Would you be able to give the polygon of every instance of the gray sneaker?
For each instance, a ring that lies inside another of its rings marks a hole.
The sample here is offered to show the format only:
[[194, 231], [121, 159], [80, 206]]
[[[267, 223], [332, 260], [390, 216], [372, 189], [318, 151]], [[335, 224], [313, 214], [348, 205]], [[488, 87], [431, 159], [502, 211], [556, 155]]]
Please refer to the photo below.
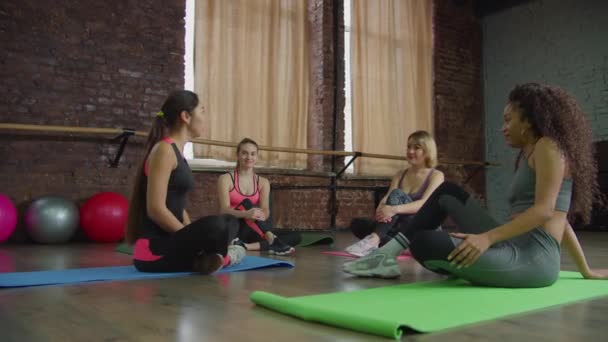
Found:
[[347, 273], [362, 277], [398, 278], [402, 274], [395, 258], [386, 255], [376, 250], [369, 255], [353, 261], [345, 263], [343, 266], [343, 271]]
[[240, 263], [246, 255], [246, 249], [243, 247], [239, 245], [230, 245], [229, 247], [228, 245], [228, 250], [227, 255], [230, 256], [230, 261], [228, 266], [230, 266], [235, 265]]

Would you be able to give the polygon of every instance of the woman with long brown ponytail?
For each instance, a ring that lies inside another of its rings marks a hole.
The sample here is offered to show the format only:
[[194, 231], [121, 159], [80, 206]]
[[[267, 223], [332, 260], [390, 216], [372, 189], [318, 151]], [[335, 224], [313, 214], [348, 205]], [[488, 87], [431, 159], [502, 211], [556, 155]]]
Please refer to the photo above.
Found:
[[185, 143], [201, 135], [204, 129], [203, 108], [196, 94], [189, 91], [182, 90], [171, 93], [164, 103], [161, 111], [157, 113], [147, 141], [145, 156], [137, 173], [130, 206], [126, 237], [127, 243], [134, 244], [134, 264], [137, 269], [144, 272], [170, 272], [195, 271], [205, 274], [215, 272], [223, 266], [238, 263], [245, 255], [245, 250], [240, 246], [230, 246], [230, 241], [236, 237], [238, 226], [237, 219], [230, 215], [208, 216], [192, 222], [185, 208], [187, 195], [194, 185], [193, 173], [182, 153]]

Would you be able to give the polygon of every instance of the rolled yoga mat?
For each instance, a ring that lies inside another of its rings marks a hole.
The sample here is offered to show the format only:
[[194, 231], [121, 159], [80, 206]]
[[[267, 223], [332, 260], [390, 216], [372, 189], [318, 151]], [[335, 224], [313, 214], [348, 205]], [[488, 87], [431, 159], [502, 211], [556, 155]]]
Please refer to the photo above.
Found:
[[133, 246], [126, 243], [120, 243], [115, 249], [116, 252], [132, 255], [133, 253]]
[[288, 298], [261, 291], [252, 292], [251, 299], [256, 304], [278, 312], [305, 320], [322, 323], [351, 330], [398, 339], [406, 329], [427, 333], [474, 323], [499, 319], [513, 315], [608, 295], [608, 282], [599, 280], [585, 280], [578, 272], [561, 271], [559, 280], [553, 286], [542, 288], [520, 289], [497, 288], [473, 286], [466, 281], [458, 279], [397, 285], [349, 292], [341, 292]]
[[300, 234], [302, 239], [298, 246], [304, 247], [313, 245], [330, 244], [334, 244], [334, 238], [332, 235], [324, 233], [304, 232]]
[[[90, 282], [120, 280], [151, 279], [177, 277], [198, 274], [193, 272], [157, 273], [147, 273], [137, 271], [133, 265], [127, 266], [100, 267], [90, 268], [40, 271], [28, 272], [18, 272], [4, 273], [0, 274], [0, 288], [6, 288], [36, 286], [60, 284], [73, 284]], [[239, 264], [224, 268], [213, 274], [217, 274], [242, 271], [273, 267], [294, 267], [294, 264], [284, 261], [252, 256], [247, 256]]]

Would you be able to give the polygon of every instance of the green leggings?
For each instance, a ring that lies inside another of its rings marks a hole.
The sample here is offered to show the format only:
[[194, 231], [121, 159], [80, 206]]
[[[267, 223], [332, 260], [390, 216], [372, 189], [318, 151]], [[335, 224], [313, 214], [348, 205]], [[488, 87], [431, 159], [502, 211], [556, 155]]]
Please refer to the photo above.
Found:
[[443, 183], [430, 197], [401, 233], [408, 239], [412, 255], [425, 267], [438, 273], [455, 275], [478, 285], [515, 288], [524, 287], [542, 287], [551, 285], [557, 280], [560, 269], [560, 245], [553, 237], [541, 228], [537, 228], [516, 237], [495, 244], [482, 254], [475, 263], [468, 267], [459, 269], [451, 265], [447, 258], [448, 254], [463, 240], [449, 236], [447, 232], [434, 230], [446, 217], [450, 217], [462, 233], [479, 234], [490, 230], [500, 225], [463, 189], [453, 183]]

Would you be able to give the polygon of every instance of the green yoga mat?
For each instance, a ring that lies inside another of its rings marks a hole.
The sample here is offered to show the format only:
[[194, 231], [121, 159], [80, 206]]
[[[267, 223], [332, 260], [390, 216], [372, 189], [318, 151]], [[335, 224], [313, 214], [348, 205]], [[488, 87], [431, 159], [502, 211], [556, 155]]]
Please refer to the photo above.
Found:
[[477, 287], [459, 279], [398, 285], [348, 292], [343, 292], [288, 298], [265, 292], [257, 291], [251, 294], [251, 300], [258, 305], [305, 320], [319, 322], [348, 329], [393, 338], [400, 338], [405, 328], [421, 332], [432, 332], [479, 322], [497, 319], [512, 315], [602, 296], [608, 295], [608, 282], [599, 280], [584, 280], [579, 273], [562, 271], [559, 280], [552, 286], [544, 288], [524, 289], [513, 289], [482, 287]]
[[131, 255], [133, 252], [133, 246], [131, 246], [125, 243], [120, 243], [115, 249], [116, 252], [127, 254]]
[[332, 235], [324, 233], [305, 232], [301, 234], [302, 239], [298, 246], [304, 247], [313, 245], [328, 244], [334, 244], [334, 238]]
[[[333, 244], [334, 239], [331, 235], [322, 233], [301, 233], [302, 240], [298, 246], [304, 247], [313, 245], [326, 244]], [[125, 243], [120, 243], [115, 249], [116, 252], [127, 254], [133, 254], [133, 248]]]

